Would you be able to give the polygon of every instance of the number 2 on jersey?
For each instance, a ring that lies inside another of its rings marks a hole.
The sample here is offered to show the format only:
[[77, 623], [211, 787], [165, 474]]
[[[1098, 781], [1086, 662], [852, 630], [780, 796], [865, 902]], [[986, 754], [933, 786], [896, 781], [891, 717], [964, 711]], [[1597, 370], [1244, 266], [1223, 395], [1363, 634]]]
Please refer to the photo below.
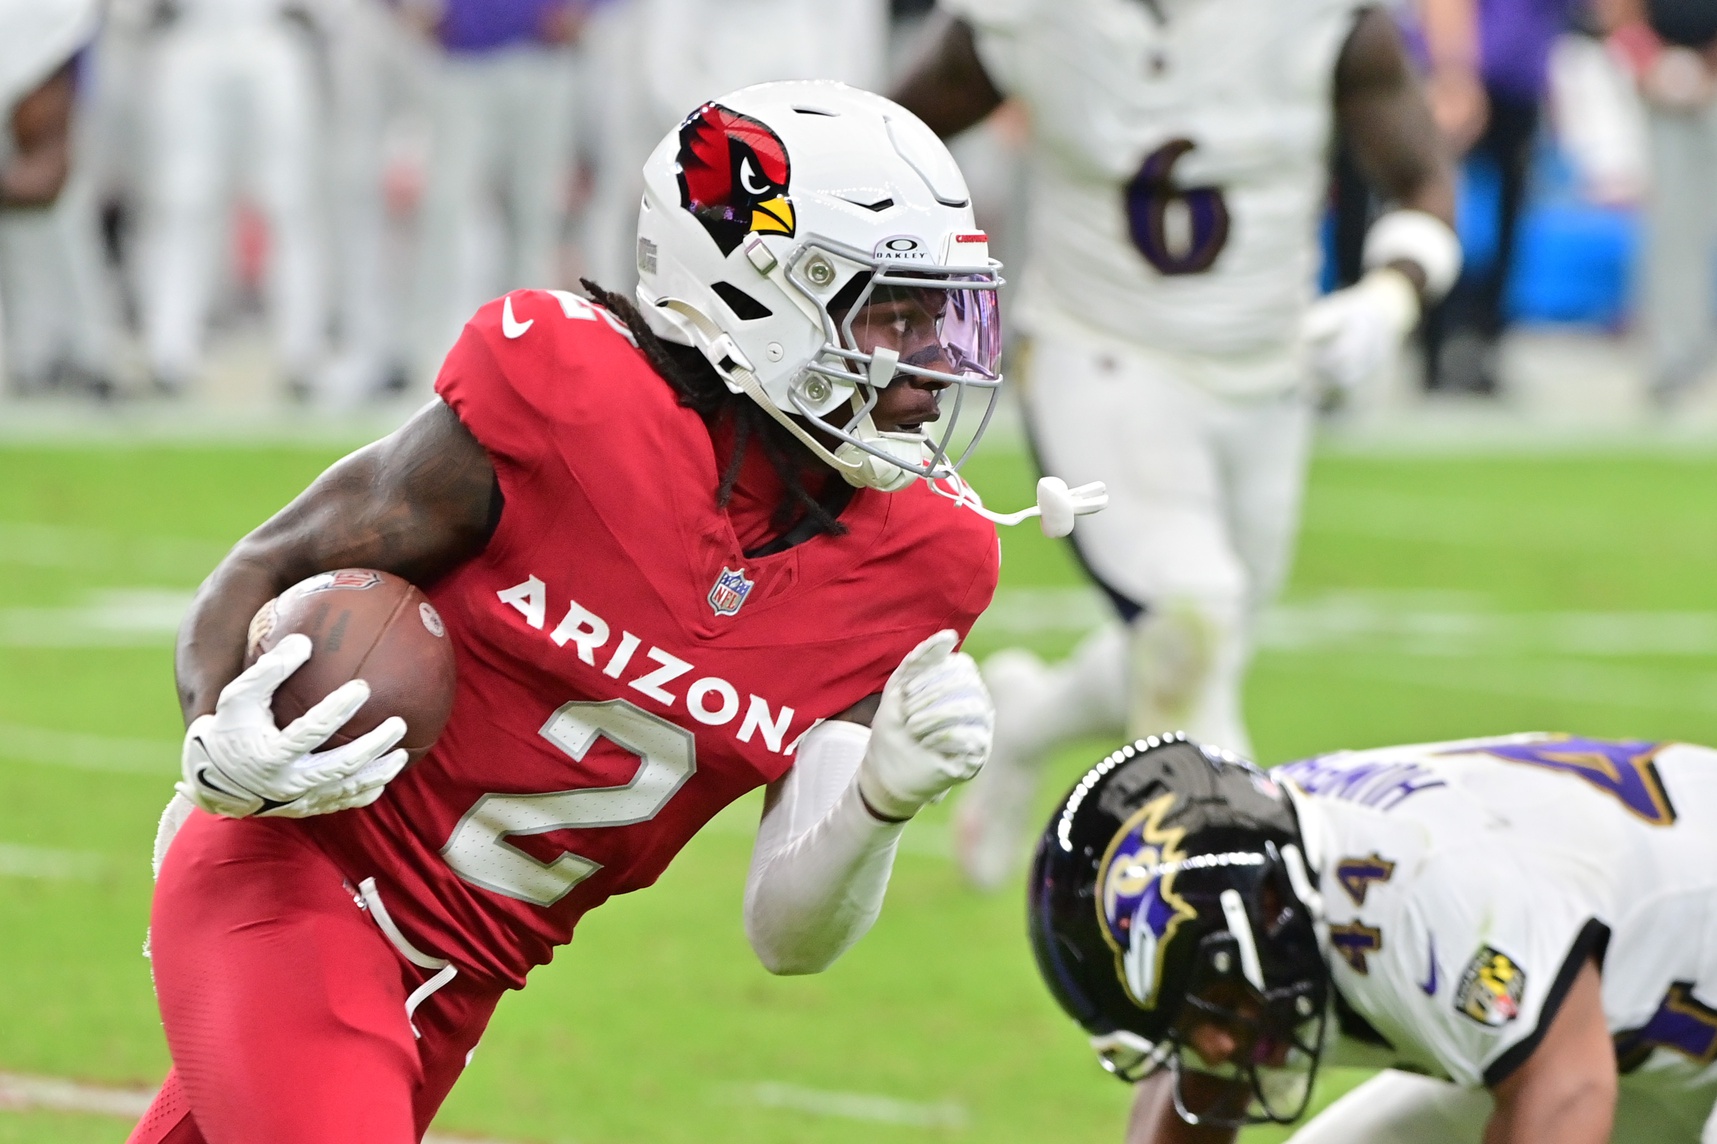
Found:
[[639, 769], [626, 785], [530, 794], [486, 794], [462, 817], [441, 854], [461, 880], [503, 895], [547, 908], [601, 868], [601, 864], [568, 851], [546, 864], [507, 843], [509, 838], [569, 829], [613, 827], [645, 822], [657, 815], [695, 771], [695, 740], [689, 731], [620, 699], [603, 702], [568, 702], [554, 712], [538, 733], [571, 758], [580, 762], [599, 737], [638, 757]]
[[1222, 189], [1213, 187], [1180, 188], [1174, 183], [1173, 169], [1196, 145], [1187, 139], [1176, 139], [1150, 154], [1125, 189], [1125, 207], [1131, 239], [1148, 262], [1165, 276], [1191, 275], [1209, 271], [1229, 238], [1230, 217]]

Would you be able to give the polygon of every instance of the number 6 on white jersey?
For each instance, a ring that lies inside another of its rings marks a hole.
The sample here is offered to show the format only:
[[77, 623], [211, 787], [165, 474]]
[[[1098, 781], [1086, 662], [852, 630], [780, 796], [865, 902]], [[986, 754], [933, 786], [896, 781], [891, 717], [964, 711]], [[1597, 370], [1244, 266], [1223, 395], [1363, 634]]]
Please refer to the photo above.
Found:
[[640, 766], [628, 785], [530, 794], [485, 794], [461, 819], [441, 853], [461, 880], [500, 894], [547, 908], [601, 868], [601, 864], [569, 852], [546, 864], [507, 843], [508, 837], [539, 834], [561, 829], [614, 827], [646, 821], [656, 816], [695, 771], [695, 741], [691, 733], [622, 699], [603, 702], [568, 702], [555, 711], [538, 732], [571, 758], [581, 761], [599, 736], [639, 757]]

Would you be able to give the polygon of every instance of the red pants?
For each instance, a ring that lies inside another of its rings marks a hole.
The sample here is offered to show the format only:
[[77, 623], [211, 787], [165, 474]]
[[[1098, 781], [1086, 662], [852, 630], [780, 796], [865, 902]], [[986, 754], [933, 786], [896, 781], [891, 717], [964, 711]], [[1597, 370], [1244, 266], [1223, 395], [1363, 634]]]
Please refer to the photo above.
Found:
[[356, 900], [342, 873], [290, 821], [219, 818], [196, 811], [174, 840], [156, 888], [151, 927], [154, 980], [174, 1069], [127, 1144], [411, 1144], [419, 1140], [462, 1069], [488, 1021], [501, 991], [457, 977], [425, 1000], [408, 1022], [405, 999], [432, 974], [405, 960]]

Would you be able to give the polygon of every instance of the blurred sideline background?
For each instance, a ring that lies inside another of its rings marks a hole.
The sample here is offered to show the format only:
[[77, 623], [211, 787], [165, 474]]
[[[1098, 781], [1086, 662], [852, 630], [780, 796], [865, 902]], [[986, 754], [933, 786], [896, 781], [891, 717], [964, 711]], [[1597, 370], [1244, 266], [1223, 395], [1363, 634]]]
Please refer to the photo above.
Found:
[[[149, 840], [178, 768], [170, 641], [191, 590], [231, 543], [346, 450], [389, 430], [427, 397], [434, 364], [471, 308], [510, 286], [624, 285], [642, 153], [693, 103], [744, 82], [817, 71], [878, 87], [921, 29], [920, 4], [613, 0], [513, 32], [479, 21], [437, 37], [424, 10], [356, 0], [286, 8], [228, 0], [170, 5], [116, 0], [77, 66], [78, 113], [71, 181], [51, 211], [0, 211], [0, 286], [6, 379], [0, 404], [0, 1143], [119, 1142], [168, 1065], [144, 960]], [[1717, 535], [1709, 525], [1717, 456], [1717, 381], [1704, 366], [1668, 385], [1651, 373], [1640, 330], [1641, 207], [1650, 179], [1645, 110], [1612, 48], [1577, 26], [1560, 41], [1519, 237], [1495, 385], [1426, 387], [1417, 355], [1325, 425], [1291, 589], [1267, 619], [1246, 702], [1264, 763], [1323, 750], [1531, 729], [1717, 742]], [[1017, 894], [970, 895], [948, 856], [946, 807], [912, 826], [879, 927], [826, 976], [771, 979], [743, 944], [739, 902], [758, 802], [748, 798], [697, 838], [651, 893], [617, 900], [582, 925], [578, 941], [505, 1003], [436, 1130], [473, 1139], [603, 1144], [919, 1140], [1118, 1142], [1129, 1093], [1103, 1076], [1030, 967]], [[971, 640], [978, 655], [1017, 642], [1060, 655], [1102, 614], [1064, 549], [1024, 530], [1006, 532], [1003, 590]], [[1009, 111], [956, 147], [1011, 277], [1018, 266], [1020, 118]], [[1033, 475], [1014, 422], [995, 430], [968, 475], [997, 504], [1026, 499]], [[1473, 266], [1495, 256], [1498, 173], [1475, 161], [1467, 169], [1462, 229]], [[1058, 757], [1042, 811], [1105, 745], [1090, 742]], [[1333, 1074], [1325, 1098], [1356, 1078]]]
[[[912, 54], [927, 19], [922, 0], [748, 1], [723, 7], [698, 0], [591, 0], [569, 5], [466, 0], [471, 19], [437, 24], [439, 0], [111, 0], [96, 39], [76, 57], [72, 175], [52, 209], [0, 211], [0, 434], [75, 433], [85, 428], [333, 431], [391, 425], [424, 396], [463, 319], [485, 300], [516, 286], [574, 288], [584, 275], [627, 289], [640, 163], [685, 109], [718, 92], [759, 79], [828, 76], [879, 88]], [[1706, 336], [1675, 378], [1654, 377], [1640, 335], [1644, 205], [1652, 177], [1647, 115], [1621, 53], [1595, 34], [1597, 16], [1585, 13], [1556, 42], [1503, 301], [1509, 328], [1498, 362], [1449, 371], [1428, 394], [1417, 354], [1331, 425], [1338, 430], [1495, 420], [1504, 425], [1717, 432], [1717, 399]], [[1015, 281], [1029, 253], [1020, 247], [1025, 118], [1011, 105], [955, 144], [984, 223]], [[1500, 169], [1482, 153], [1465, 164], [1460, 227], [1471, 279], [1497, 262]], [[1343, 279], [1335, 205], [1332, 197], [1326, 289]], [[512, 8], [559, 12], [556, 20], [496, 16]]]

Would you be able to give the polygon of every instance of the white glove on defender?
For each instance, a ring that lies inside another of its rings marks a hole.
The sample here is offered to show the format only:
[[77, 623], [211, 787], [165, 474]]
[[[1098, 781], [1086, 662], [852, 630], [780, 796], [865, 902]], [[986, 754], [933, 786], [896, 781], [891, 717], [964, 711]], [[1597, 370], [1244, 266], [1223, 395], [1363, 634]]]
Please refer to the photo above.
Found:
[[972, 657], [956, 651], [957, 635], [945, 629], [923, 641], [905, 657], [886, 683], [871, 729], [871, 738], [856, 779], [861, 795], [874, 812], [893, 819], [907, 819], [955, 785], [974, 777], [990, 753], [995, 710]]
[[283, 681], [309, 659], [313, 645], [306, 635], [291, 633], [223, 689], [214, 714], [199, 716], [186, 731], [178, 792], [208, 812], [229, 817], [266, 816], [302, 818], [371, 804], [407, 762], [406, 750], [394, 749], [407, 730], [404, 720], [394, 716], [349, 744], [321, 752], [310, 753], [338, 731], [369, 698], [370, 687], [360, 679], [346, 682], [283, 730], [276, 727], [271, 707], [273, 694]]
[[1405, 276], [1395, 269], [1381, 268], [1368, 272], [1357, 284], [1322, 297], [1309, 308], [1301, 329], [1309, 351], [1309, 363], [1321, 393], [1340, 401], [1351, 397], [1384, 370], [1421, 316], [1417, 292]]

